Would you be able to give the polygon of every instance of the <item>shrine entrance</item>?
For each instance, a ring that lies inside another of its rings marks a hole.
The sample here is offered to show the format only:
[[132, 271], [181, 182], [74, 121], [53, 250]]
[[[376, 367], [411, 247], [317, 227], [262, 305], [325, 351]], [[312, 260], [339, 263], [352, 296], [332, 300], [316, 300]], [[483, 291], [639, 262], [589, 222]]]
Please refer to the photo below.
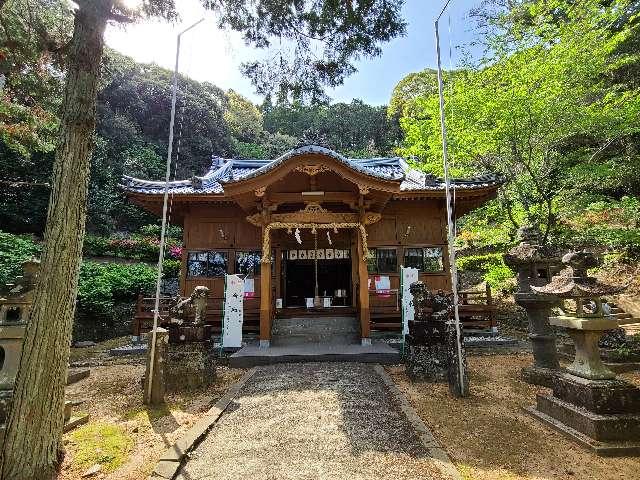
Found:
[[[292, 255], [295, 250], [283, 251], [282, 278], [283, 308], [312, 308], [315, 295], [316, 259], [298, 259], [299, 251]], [[349, 257], [343, 258], [341, 254], [341, 258], [317, 259], [317, 275], [318, 293], [322, 309], [352, 307], [352, 262]]]

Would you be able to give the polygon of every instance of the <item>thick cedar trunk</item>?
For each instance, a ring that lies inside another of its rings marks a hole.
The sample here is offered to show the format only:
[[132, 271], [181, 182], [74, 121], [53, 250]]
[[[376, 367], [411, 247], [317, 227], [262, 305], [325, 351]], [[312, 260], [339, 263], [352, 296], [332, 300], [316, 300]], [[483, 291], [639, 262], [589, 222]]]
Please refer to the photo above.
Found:
[[40, 273], [36, 287], [34, 302], [26, 329], [22, 355], [14, 390], [13, 404], [8, 418], [6, 435], [0, 458], [0, 480], [47, 480], [53, 477], [58, 463], [62, 435], [64, 391], [85, 224], [87, 189], [95, 123], [96, 97], [103, 46], [103, 35], [112, 0], [78, 1], [80, 7], [76, 15], [68, 66], [58, 146], [56, 152]]

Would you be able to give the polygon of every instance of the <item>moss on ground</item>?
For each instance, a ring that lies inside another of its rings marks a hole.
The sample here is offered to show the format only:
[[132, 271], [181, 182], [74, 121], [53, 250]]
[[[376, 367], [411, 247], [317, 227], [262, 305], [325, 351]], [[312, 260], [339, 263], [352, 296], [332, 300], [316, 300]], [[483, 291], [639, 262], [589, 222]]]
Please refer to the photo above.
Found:
[[124, 429], [120, 425], [98, 422], [91, 422], [79, 428], [69, 435], [69, 449], [72, 454], [72, 465], [79, 469], [86, 469], [95, 464], [100, 464], [105, 472], [113, 471], [126, 462], [133, 447], [133, 439], [129, 437]]

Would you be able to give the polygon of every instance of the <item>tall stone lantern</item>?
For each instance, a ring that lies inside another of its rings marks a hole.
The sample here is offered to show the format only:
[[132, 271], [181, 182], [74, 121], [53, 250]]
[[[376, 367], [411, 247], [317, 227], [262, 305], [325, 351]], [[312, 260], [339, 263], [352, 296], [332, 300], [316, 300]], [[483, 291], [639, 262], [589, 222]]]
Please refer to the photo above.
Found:
[[540, 287], [532, 286], [533, 290], [541, 297], [555, 298], [559, 300], [562, 315], [549, 318], [550, 324], [567, 329], [576, 347], [574, 363], [566, 369], [575, 375], [592, 380], [615, 379], [615, 374], [605, 367], [601, 360], [598, 343], [605, 331], [618, 328], [619, 322], [616, 318], [604, 313], [602, 306], [602, 296], [621, 292], [624, 288], [607, 285], [588, 275], [587, 270], [598, 265], [596, 257], [588, 252], [573, 252], [565, 255], [562, 260], [566, 267], [545, 286]]
[[530, 227], [524, 227], [519, 230], [520, 243], [504, 255], [505, 264], [517, 272], [518, 289], [514, 296], [515, 302], [525, 310], [527, 315], [529, 336], [532, 346], [534, 360], [533, 365], [522, 368], [522, 377], [528, 383], [544, 386], [551, 387], [553, 379], [559, 368], [556, 347], [556, 338], [548, 319], [551, 313], [551, 308], [559, 304], [559, 300], [554, 297], [537, 295], [531, 288], [547, 285], [554, 273], [560, 270], [561, 262], [560, 256], [549, 247], [541, 246], [538, 232]]
[[619, 320], [605, 313], [602, 307], [602, 296], [619, 292], [622, 288], [607, 285], [588, 275], [586, 270], [597, 265], [596, 257], [586, 252], [576, 252], [565, 255], [561, 260], [567, 266], [546, 285], [541, 287], [531, 286], [532, 290], [544, 296], [552, 296], [560, 301], [562, 314], [549, 319], [551, 325], [565, 328], [573, 339], [576, 351], [574, 363], [563, 372], [559, 372], [553, 379], [553, 394], [538, 393], [536, 406], [525, 408], [530, 414], [602, 456], [640, 455], [640, 389], [634, 385], [619, 379], [601, 362], [598, 341], [604, 332], [619, 327]]

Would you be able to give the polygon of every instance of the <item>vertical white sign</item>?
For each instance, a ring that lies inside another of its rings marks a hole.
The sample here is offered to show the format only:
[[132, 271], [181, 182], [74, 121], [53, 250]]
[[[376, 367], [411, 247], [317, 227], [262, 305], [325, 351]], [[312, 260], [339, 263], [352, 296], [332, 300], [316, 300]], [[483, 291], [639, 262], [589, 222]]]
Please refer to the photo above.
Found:
[[410, 291], [410, 285], [413, 283], [418, 281], [418, 270], [414, 268], [407, 268], [401, 267], [401, 280], [402, 290], [401, 294], [402, 302], [402, 315], [403, 331], [402, 329], [403, 336], [409, 334], [408, 322], [414, 319], [414, 311], [413, 296]]
[[243, 303], [244, 295], [244, 280], [238, 275], [226, 275], [225, 284], [224, 313], [222, 339], [222, 346], [225, 348], [238, 348], [242, 346]]

